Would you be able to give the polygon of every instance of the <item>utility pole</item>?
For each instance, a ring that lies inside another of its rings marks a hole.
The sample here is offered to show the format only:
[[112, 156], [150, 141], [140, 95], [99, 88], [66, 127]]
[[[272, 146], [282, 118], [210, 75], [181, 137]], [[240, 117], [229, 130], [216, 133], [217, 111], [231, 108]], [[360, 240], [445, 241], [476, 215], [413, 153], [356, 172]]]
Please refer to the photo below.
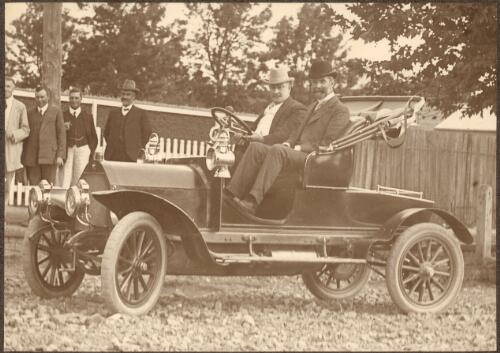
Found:
[[42, 74], [42, 81], [49, 89], [51, 93], [50, 98], [50, 104], [60, 107], [62, 64], [62, 3], [56, 2], [50, 3], [43, 3], [43, 51]]

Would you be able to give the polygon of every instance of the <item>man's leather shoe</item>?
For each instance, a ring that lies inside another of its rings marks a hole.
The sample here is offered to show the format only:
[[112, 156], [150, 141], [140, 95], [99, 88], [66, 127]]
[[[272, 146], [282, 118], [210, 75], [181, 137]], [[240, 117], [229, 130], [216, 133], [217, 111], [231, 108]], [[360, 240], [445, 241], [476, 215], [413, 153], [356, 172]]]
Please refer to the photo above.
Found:
[[233, 200], [238, 206], [246, 212], [252, 215], [255, 215], [258, 206], [256, 202], [250, 199], [246, 198], [242, 200], [234, 196]]

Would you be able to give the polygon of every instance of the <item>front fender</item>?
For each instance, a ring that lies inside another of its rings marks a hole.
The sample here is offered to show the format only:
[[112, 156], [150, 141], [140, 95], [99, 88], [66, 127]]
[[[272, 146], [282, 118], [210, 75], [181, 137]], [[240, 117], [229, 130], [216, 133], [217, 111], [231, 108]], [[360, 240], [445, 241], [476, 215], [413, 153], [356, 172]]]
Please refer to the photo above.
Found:
[[93, 192], [92, 194], [96, 200], [112, 211], [120, 218], [132, 212], [141, 211], [151, 214], [161, 225], [164, 231], [169, 234], [180, 235], [187, 255], [194, 261], [210, 264], [216, 263], [213, 259], [203, 238], [192, 218], [184, 211], [172, 203], [156, 195], [141, 191], [121, 190], [117, 191], [101, 191]]
[[379, 230], [377, 236], [386, 240], [392, 240], [395, 236], [395, 231], [404, 223], [424, 213], [431, 213], [435, 214], [444, 220], [452, 229], [457, 238], [464, 243], [470, 244], [474, 241], [466, 226], [450, 213], [444, 210], [437, 208], [410, 208], [401, 211], [395, 214], [387, 221], [384, 224]]

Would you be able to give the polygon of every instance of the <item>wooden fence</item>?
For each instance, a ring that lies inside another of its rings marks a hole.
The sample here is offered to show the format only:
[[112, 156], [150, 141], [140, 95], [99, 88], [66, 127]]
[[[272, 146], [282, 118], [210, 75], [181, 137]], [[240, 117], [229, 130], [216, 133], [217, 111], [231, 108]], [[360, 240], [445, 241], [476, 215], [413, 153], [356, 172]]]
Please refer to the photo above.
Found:
[[[437, 206], [450, 211], [469, 226], [474, 225], [476, 220], [476, 208], [480, 184], [492, 185], [494, 196], [496, 192], [496, 133], [489, 133], [425, 130], [410, 128], [407, 134], [406, 140], [401, 147], [394, 149], [389, 148], [383, 141], [368, 140], [355, 147], [355, 168], [351, 185], [366, 188], [374, 188], [378, 185], [382, 185], [418, 191], [422, 191], [424, 198], [435, 200]], [[493, 209], [494, 215], [496, 211], [496, 200], [494, 200]]]

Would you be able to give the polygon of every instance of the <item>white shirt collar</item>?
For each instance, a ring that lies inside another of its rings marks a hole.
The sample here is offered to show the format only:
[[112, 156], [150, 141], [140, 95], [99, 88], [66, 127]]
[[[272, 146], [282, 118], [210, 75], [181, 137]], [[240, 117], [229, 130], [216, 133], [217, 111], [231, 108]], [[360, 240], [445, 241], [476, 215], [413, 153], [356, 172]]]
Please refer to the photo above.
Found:
[[6, 103], [8, 106], [12, 105], [12, 104], [14, 97], [12, 95], [8, 98], [6, 98]]
[[69, 106], [69, 111], [72, 116], [75, 116], [75, 112], [76, 113], [76, 117], [78, 117], [80, 115], [81, 111], [81, 107], [76, 108], [78, 109], [74, 109], [70, 107]]
[[329, 100], [335, 96], [335, 93], [333, 92], [331, 93], [322, 99], [318, 101], [318, 106], [324, 103]]
[[[121, 109], [122, 114], [124, 115], [128, 114], [133, 106], [133, 104], [132, 104], [128, 106], [122, 106]], [[126, 111], [124, 110], [127, 109]]]
[[46, 104], [46, 105], [40, 108], [41, 107], [36, 108], [40, 111], [41, 108], [41, 111], [42, 115], [45, 114], [45, 113], [48, 108], [48, 104]]

